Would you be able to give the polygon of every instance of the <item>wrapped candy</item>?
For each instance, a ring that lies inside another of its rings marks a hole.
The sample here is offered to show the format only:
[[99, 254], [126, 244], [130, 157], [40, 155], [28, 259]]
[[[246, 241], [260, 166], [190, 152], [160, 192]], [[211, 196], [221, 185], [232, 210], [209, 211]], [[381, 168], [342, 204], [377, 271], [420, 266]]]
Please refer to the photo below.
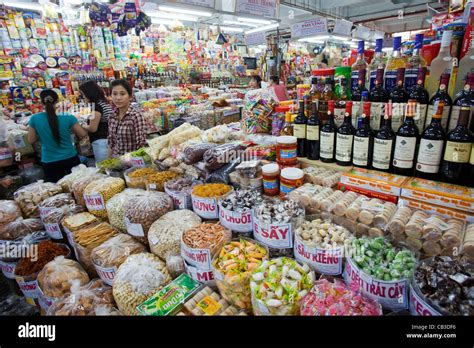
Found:
[[333, 283], [325, 279], [321, 279], [315, 283], [310, 292], [302, 299], [301, 306], [301, 315], [306, 316], [375, 316], [382, 315], [382, 306], [377, 302], [365, 297], [346, 286], [341, 280], [335, 279]]

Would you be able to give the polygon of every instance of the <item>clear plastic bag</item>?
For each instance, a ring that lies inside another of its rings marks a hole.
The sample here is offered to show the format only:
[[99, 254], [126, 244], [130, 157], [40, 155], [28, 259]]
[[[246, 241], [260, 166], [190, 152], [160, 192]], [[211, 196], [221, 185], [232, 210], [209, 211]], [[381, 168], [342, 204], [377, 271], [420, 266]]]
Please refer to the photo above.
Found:
[[86, 186], [83, 193], [85, 202], [88, 210], [94, 215], [101, 218], [106, 219], [107, 217], [106, 205], [107, 201], [115, 195], [121, 192], [125, 189], [125, 183], [123, 179], [117, 178], [107, 177], [92, 182]]
[[112, 292], [112, 288], [108, 286], [98, 279], [95, 279], [90, 282], [81, 286], [79, 281], [73, 281], [70, 289], [71, 293], [54, 302], [49, 308], [47, 314], [49, 316], [84, 316], [107, 315], [117, 315], [117, 311], [115, 308], [115, 303]]
[[9, 131], [8, 146], [12, 149], [14, 153], [19, 153], [23, 155], [34, 153], [34, 150], [32, 146], [28, 141], [28, 132], [20, 129], [14, 129]]
[[84, 207], [86, 207], [85, 201], [84, 200], [83, 193], [88, 184], [92, 182], [106, 177], [105, 175], [97, 173], [95, 173], [90, 175], [84, 176], [80, 178], [73, 182], [72, 181], [72, 186], [71, 186], [73, 194], [76, 200], [76, 202]]
[[115, 277], [113, 285], [113, 295], [120, 311], [126, 315], [138, 315], [139, 313], [136, 307], [144, 302], [172, 280], [164, 262], [152, 254], [148, 253], [142, 253], [129, 256], [123, 264], [119, 268]]
[[14, 193], [14, 198], [20, 207], [25, 217], [40, 217], [39, 204], [45, 199], [60, 193], [63, 191], [60, 186], [56, 184], [40, 181], [39, 182], [28, 185], [21, 188]]
[[90, 281], [89, 277], [83, 268], [78, 262], [63, 257], [65, 256], [57, 256], [54, 260], [47, 263], [39, 273], [37, 278], [38, 284], [44, 295], [51, 298], [59, 298], [69, 293], [72, 283], [72, 281], [77, 280], [81, 286], [88, 283]]
[[239, 164], [241, 159], [237, 159], [225, 165], [219, 169], [213, 172], [206, 178], [206, 182], [213, 183], [220, 183], [229, 184], [230, 180], [229, 176], [235, 169]]
[[172, 278], [174, 279], [185, 272], [185, 267], [183, 258], [179, 255], [175, 254], [169, 254], [166, 258], [166, 266]]
[[228, 143], [210, 149], [205, 152], [203, 158], [206, 163], [206, 169], [210, 171], [214, 171], [224, 166], [225, 164], [237, 159], [240, 157], [240, 153], [244, 148], [241, 144], [237, 143]]
[[11, 222], [0, 226], [0, 240], [15, 240], [23, 237], [31, 233], [36, 231], [40, 231], [44, 230], [43, 224], [41, 220], [36, 218], [29, 218], [25, 219], [19, 218]]
[[127, 228], [127, 232], [145, 244], [148, 244], [148, 232], [152, 224], [162, 216], [174, 209], [173, 201], [167, 194], [160, 192], [148, 191], [144, 194], [139, 196], [131, 197], [126, 203], [124, 209], [124, 217]]
[[184, 209], [168, 212], [152, 224], [148, 232], [148, 239], [151, 252], [164, 260], [170, 255], [176, 254], [180, 254], [180, 246], [182, 234], [189, 229], [198, 225], [201, 223], [201, 218], [193, 212], [189, 210]]
[[106, 207], [109, 223], [114, 227], [118, 229], [122, 232], [126, 233], [127, 229], [124, 219], [124, 213], [125, 205], [130, 198], [136, 196], [141, 195], [146, 193], [146, 191], [138, 189], [130, 189], [128, 188], [113, 197], [106, 203]]
[[133, 254], [142, 253], [146, 251], [146, 247], [127, 234], [119, 234], [93, 249], [91, 255], [92, 261], [95, 265], [106, 268], [119, 267], [125, 260], [129, 256]]
[[99, 169], [97, 168], [91, 167], [87, 167], [83, 164], [81, 164], [77, 166], [72, 168], [71, 172], [72, 173], [65, 176], [57, 182], [62, 188], [64, 192], [72, 192], [72, 187], [73, 183], [82, 178], [86, 176], [92, 175], [97, 173]]
[[20, 217], [21, 217], [21, 212], [20, 208], [17, 204], [17, 203], [11, 200], [0, 200], [0, 227], [5, 224], [9, 223], [15, 220]]
[[127, 169], [124, 173], [124, 177], [128, 188], [146, 189], [147, 178], [151, 175], [157, 173], [156, 169], [150, 166], [140, 168], [138, 167], [134, 167]]
[[214, 148], [218, 145], [217, 144], [209, 143], [202, 143], [198, 144], [193, 144], [186, 147], [183, 152], [183, 159], [186, 164], [190, 165], [198, 162], [202, 160], [205, 152], [210, 149]]
[[50, 211], [54, 209], [55, 208], [60, 208], [64, 206], [72, 206], [76, 205], [76, 203], [73, 197], [68, 193], [61, 193], [46, 199], [40, 203], [39, 207], [41, 219], [44, 221], [45, 215]]

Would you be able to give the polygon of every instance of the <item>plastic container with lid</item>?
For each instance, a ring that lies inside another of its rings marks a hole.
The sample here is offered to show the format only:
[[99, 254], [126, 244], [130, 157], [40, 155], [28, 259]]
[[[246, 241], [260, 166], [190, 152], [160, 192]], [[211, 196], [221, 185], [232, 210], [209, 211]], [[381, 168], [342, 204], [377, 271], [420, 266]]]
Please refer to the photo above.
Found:
[[301, 169], [295, 168], [286, 168], [281, 171], [280, 180], [280, 196], [285, 197], [288, 193], [297, 188], [303, 185], [304, 181], [303, 182], [304, 173]]
[[293, 136], [281, 136], [276, 139], [277, 142], [276, 147], [276, 158], [278, 164], [287, 165], [296, 164], [298, 160], [297, 159], [297, 138]]
[[264, 193], [269, 196], [275, 196], [279, 194], [279, 181], [280, 169], [277, 163], [272, 163], [262, 166], [262, 170]]

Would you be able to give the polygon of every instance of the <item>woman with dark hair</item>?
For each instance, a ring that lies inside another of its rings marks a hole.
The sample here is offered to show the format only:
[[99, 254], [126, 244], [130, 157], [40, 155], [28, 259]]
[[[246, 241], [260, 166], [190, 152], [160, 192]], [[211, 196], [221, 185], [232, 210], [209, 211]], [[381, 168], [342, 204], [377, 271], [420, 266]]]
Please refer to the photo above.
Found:
[[93, 115], [88, 119], [88, 124], [83, 126], [89, 133], [89, 137], [93, 150], [96, 163], [100, 162], [107, 158], [107, 151], [108, 147], [107, 143], [108, 131], [108, 120], [113, 111], [106, 99], [105, 94], [101, 87], [94, 81], [86, 81], [79, 88], [82, 94], [89, 103], [93, 103], [94, 107]]
[[255, 76], [252, 76], [249, 82], [249, 87], [252, 89], [258, 89], [262, 88], [261, 83], [262, 82], [262, 78], [258, 75], [253, 75]]
[[108, 139], [109, 153], [109, 157], [117, 157], [129, 152], [134, 151], [146, 145], [147, 128], [147, 124], [140, 109], [136, 106], [131, 104], [133, 96], [131, 87], [127, 81], [123, 79], [118, 79], [111, 82], [111, 93], [112, 101], [116, 109], [109, 118]]
[[71, 139], [71, 131], [80, 138], [86, 137], [87, 133], [79, 124], [77, 120], [73, 115], [67, 114], [56, 115], [56, 105], [59, 99], [57, 93], [49, 89], [41, 91], [40, 98], [42, 103], [45, 107], [45, 112], [39, 113], [32, 116], [29, 122], [28, 137], [28, 141], [32, 144], [40, 140], [41, 144], [41, 159], [43, 168], [45, 173], [46, 181], [55, 182], [71, 172], [71, 168], [80, 164], [76, 149]]
[[284, 85], [280, 84], [280, 80], [278, 76], [275, 75], [270, 77], [270, 82], [269, 87], [272, 88], [277, 98], [277, 102], [278, 100], [280, 102], [289, 100], [289, 99], [286, 87]]

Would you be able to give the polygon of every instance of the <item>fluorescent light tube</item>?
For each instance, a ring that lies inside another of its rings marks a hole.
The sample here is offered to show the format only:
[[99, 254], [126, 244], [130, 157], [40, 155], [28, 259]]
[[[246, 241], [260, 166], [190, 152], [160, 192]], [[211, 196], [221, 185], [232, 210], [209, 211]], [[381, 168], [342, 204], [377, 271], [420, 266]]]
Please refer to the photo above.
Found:
[[169, 19], [165, 19], [153, 17], [151, 19], [152, 24], [161, 24], [170, 25], [175, 22], [174, 21]]
[[172, 19], [170, 20], [176, 19], [186, 21], [190, 21], [194, 22], [198, 21], [198, 17], [184, 14], [173, 13], [163, 12], [150, 12], [148, 15], [153, 18], [159, 18]]
[[247, 26], [252, 27], [256, 27], [259, 25], [255, 23], [247, 23], [236, 21], [229, 20], [225, 20], [224, 19], [223, 24], [234, 25]]
[[210, 12], [200, 11], [182, 8], [180, 7], [175, 7], [164, 5], [160, 5], [158, 6], [159, 10], [176, 13], [181, 13], [199, 16], [204, 17], [211, 17], [212, 13]]
[[6, 6], [15, 8], [32, 10], [41, 11], [43, 11], [43, 6], [37, 3], [30, 3], [9, 1], [5, 1], [3, 4]]
[[261, 24], [265, 24], [269, 25], [273, 23], [272, 21], [266, 20], [257, 19], [242, 17], [238, 17], [237, 20], [239, 21], [252, 23]]
[[257, 28], [246, 31], [245, 33], [248, 34], [264, 31], [270, 30], [273, 29], [277, 29], [275, 28], [279, 27], [279, 23], [274, 23], [276, 24], [273, 24]]

